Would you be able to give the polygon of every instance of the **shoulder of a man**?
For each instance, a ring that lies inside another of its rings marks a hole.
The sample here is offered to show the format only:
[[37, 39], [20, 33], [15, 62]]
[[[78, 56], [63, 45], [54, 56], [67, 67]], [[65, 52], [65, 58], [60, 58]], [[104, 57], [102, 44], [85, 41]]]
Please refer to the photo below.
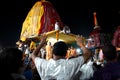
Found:
[[84, 59], [83, 56], [79, 56], [74, 58], [68, 59], [68, 63], [71, 62], [69, 63], [73, 62], [77, 64], [82, 65], [84, 63]]
[[36, 57], [34, 61], [35, 65], [37, 65], [46, 64], [47, 60], [37, 57]]

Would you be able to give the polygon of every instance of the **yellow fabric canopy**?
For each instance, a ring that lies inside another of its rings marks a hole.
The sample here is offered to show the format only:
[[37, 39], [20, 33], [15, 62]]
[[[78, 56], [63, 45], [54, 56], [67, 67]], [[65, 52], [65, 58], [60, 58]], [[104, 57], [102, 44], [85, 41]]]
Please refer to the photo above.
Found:
[[58, 40], [56, 37], [56, 33], [51, 33], [53, 34], [49, 34], [47, 37], [47, 40], [53, 44], [58, 41], [63, 41], [68, 44], [75, 42], [76, 35], [72, 34], [59, 33], [58, 36]]
[[32, 35], [38, 35], [38, 31], [40, 27], [41, 24], [40, 21], [44, 12], [44, 6], [40, 4], [43, 4], [40, 2], [38, 2], [36, 3], [35, 4], [30, 11], [27, 16], [24, 22], [23, 23], [21, 34], [20, 38], [22, 39], [22, 37], [26, 37], [26, 38]]
[[28, 38], [32, 36], [39, 36], [37, 35], [41, 34], [45, 32], [48, 32], [54, 30], [54, 25], [56, 21], [59, 21], [62, 28], [62, 23], [58, 13], [57, 12], [54, 8], [52, 4], [50, 2], [43, 0], [41, 1], [37, 1], [33, 6], [29, 12], [26, 18], [23, 23], [21, 32], [20, 37], [21, 41], [24, 37]]

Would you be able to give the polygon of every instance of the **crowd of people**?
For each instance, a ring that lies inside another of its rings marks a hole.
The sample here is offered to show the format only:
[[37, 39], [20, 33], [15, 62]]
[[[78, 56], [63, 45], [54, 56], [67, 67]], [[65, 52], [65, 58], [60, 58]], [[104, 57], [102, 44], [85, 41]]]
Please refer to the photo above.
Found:
[[[94, 52], [85, 45], [83, 40], [83, 36], [77, 35], [76, 38], [76, 43], [82, 51], [82, 54], [77, 53], [75, 48], [73, 47], [68, 47], [68, 45], [63, 41], [58, 41], [51, 45], [51, 43], [46, 41], [47, 36], [46, 35], [42, 35], [38, 45], [37, 44], [35, 48], [30, 48], [30, 44], [27, 44], [21, 41], [19, 41], [18, 46], [14, 47], [1, 48], [0, 51], [0, 61], [1, 69], [0, 71], [1, 79], [8, 80], [119, 80], [120, 78], [120, 60], [118, 46], [116, 49], [116, 46], [111, 43], [112, 44], [102, 46], [100, 49], [96, 49]], [[102, 57], [100, 56], [101, 54], [102, 56]], [[115, 44], [115, 39], [114, 42]]]

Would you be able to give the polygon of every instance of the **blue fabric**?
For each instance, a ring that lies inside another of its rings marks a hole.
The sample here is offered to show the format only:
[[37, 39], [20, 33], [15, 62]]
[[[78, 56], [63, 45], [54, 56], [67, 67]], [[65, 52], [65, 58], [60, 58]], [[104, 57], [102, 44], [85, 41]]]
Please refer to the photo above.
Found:
[[96, 70], [93, 76], [93, 80], [115, 80], [120, 79], [120, 63], [116, 62], [112, 63], [110, 63], [105, 65], [104, 67], [97, 71]]
[[23, 73], [23, 74], [26, 78], [27, 80], [31, 80], [32, 79], [32, 75], [33, 75], [31, 70], [28, 70]]

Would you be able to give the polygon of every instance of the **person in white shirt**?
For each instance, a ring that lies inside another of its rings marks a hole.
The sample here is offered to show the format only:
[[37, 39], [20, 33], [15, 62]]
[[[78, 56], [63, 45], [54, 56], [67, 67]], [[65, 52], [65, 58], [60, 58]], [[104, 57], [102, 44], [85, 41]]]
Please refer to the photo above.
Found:
[[52, 52], [53, 54], [53, 58], [49, 60], [43, 59], [39, 57], [36, 56], [39, 54], [39, 51], [46, 42], [46, 36], [44, 36], [41, 38], [41, 42], [33, 52], [32, 55], [32, 59], [35, 64], [36, 67], [39, 74], [41, 78], [41, 80], [79, 80], [78, 74], [80, 71], [80, 69], [83, 63], [87, 61], [90, 57], [91, 56], [91, 52], [87, 49], [83, 43], [83, 38], [81, 36], [77, 36], [76, 39], [77, 44], [80, 46], [83, 51], [83, 55], [81, 56], [75, 56], [75, 58], [67, 59], [65, 58], [68, 48], [67, 44], [65, 42], [61, 41], [56, 42], [53, 46]]
[[55, 23], [55, 30], [60, 30], [60, 25], [58, 21], [56, 22]]

